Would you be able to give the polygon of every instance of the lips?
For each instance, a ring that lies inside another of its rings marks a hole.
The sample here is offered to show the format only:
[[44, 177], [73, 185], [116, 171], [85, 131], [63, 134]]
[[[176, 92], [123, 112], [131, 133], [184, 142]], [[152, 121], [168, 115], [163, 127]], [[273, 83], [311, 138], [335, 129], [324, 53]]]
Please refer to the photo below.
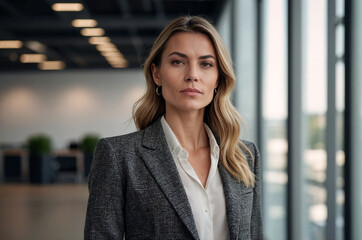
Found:
[[196, 97], [202, 94], [203, 93], [199, 90], [194, 88], [187, 88], [185, 89], [180, 91], [180, 93], [181, 93], [187, 96], [192, 97]]
[[196, 93], [201, 94], [202, 92], [197, 89], [193, 88], [188, 88], [183, 90], [182, 90], [179, 92], [186, 93]]

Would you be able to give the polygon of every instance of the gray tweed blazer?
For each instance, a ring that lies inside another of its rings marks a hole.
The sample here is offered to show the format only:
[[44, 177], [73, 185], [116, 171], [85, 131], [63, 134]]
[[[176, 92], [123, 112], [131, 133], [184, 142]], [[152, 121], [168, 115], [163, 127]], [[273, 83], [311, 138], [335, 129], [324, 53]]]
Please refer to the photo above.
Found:
[[[84, 238], [96, 240], [109, 239], [160, 239], [199, 239], [190, 205], [176, 166], [168, 147], [160, 121], [158, 120], [147, 128], [127, 135], [101, 139], [97, 145], [89, 179], [89, 197], [84, 234]], [[230, 235], [230, 239], [262, 239], [261, 198], [260, 160], [258, 151], [254, 144], [246, 141], [244, 143], [254, 155], [255, 161], [248, 155], [248, 162], [256, 177], [255, 187], [247, 188], [233, 177], [220, 163], [218, 167], [223, 184], [226, 204], [226, 212]]]

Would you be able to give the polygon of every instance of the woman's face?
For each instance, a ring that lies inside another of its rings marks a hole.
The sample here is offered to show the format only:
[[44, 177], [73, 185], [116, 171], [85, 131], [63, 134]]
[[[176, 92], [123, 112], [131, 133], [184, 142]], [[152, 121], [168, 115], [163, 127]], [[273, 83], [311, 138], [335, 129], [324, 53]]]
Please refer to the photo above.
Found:
[[211, 41], [205, 34], [197, 33], [181, 32], [173, 35], [168, 41], [162, 55], [161, 62], [159, 66], [152, 65], [152, 72], [154, 81], [158, 86], [162, 86], [162, 94], [166, 103], [166, 112], [177, 111], [203, 111], [206, 106], [211, 102], [213, 98], [214, 90], [217, 86], [218, 82], [218, 64], [215, 50]]

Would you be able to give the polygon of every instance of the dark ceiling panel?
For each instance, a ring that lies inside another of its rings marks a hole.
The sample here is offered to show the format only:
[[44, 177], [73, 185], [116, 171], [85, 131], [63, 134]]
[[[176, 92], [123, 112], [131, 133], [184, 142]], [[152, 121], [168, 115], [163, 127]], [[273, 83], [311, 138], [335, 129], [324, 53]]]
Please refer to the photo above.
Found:
[[[36, 63], [22, 63], [18, 60], [23, 53], [37, 53], [44, 52], [49, 60], [60, 60], [65, 61], [67, 69], [111, 68], [111, 66], [100, 53], [94, 45], [90, 44], [87, 37], [80, 35], [81, 28], [76, 28], [71, 25], [72, 20], [80, 18], [94, 18], [98, 23], [98, 27], [105, 29], [105, 34], [129, 62], [128, 68], [140, 68], [148, 54], [154, 40], [166, 24], [172, 19], [181, 15], [202, 15], [216, 23], [225, 0], [204, 0], [200, 1], [174, 0], [79, 0], [72, 1], [66, 0], [0, 0], [0, 40], [21, 40], [25, 44], [19, 49], [0, 49], [0, 71], [38, 70]], [[51, 9], [51, 5], [57, 2], [77, 2], [85, 4], [82, 12], [55, 12]], [[41, 46], [40, 50], [34, 49], [30, 43]]]
[[51, 9], [51, 5], [47, 2], [44, 0], [30, 0], [32, 1], [26, 0], [0, 0], [7, 3], [5, 4], [11, 5], [19, 11], [22, 15], [29, 16], [50, 16], [54, 15], [54, 13]]
[[85, 1], [86, 6], [91, 13], [97, 15], [121, 15], [121, 13], [119, 5], [117, 0], [101, 0], [103, 1], [97, 0], [89, 0]]
[[11, 17], [12, 15], [12, 14], [8, 9], [1, 5], [0, 6], [0, 16], [5, 17]]

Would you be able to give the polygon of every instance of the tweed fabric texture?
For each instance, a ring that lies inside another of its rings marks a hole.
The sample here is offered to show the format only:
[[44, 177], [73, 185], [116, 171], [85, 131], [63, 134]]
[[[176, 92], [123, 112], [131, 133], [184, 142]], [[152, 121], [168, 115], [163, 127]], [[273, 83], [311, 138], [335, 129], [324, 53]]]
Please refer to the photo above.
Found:
[[[100, 240], [105, 239], [158, 239], [199, 239], [190, 205], [184, 188], [164, 135], [160, 121], [158, 120], [145, 129], [126, 135], [100, 139], [98, 143], [95, 152], [89, 179], [89, 196], [84, 234], [84, 239]], [[224, 189], [227, 219], [230, 233], [230, 239], [255, 240], [263, 239], [261, 212], [261, 173], [259, 152], [253, 143], [244, 141], [244, 143], [254, 155], [255, 162], [246, 152], [249, 164], [256, 177], [256, 185], [252, 188], [247, 188], [233, 177], [220, 162], [218, 166]]]

